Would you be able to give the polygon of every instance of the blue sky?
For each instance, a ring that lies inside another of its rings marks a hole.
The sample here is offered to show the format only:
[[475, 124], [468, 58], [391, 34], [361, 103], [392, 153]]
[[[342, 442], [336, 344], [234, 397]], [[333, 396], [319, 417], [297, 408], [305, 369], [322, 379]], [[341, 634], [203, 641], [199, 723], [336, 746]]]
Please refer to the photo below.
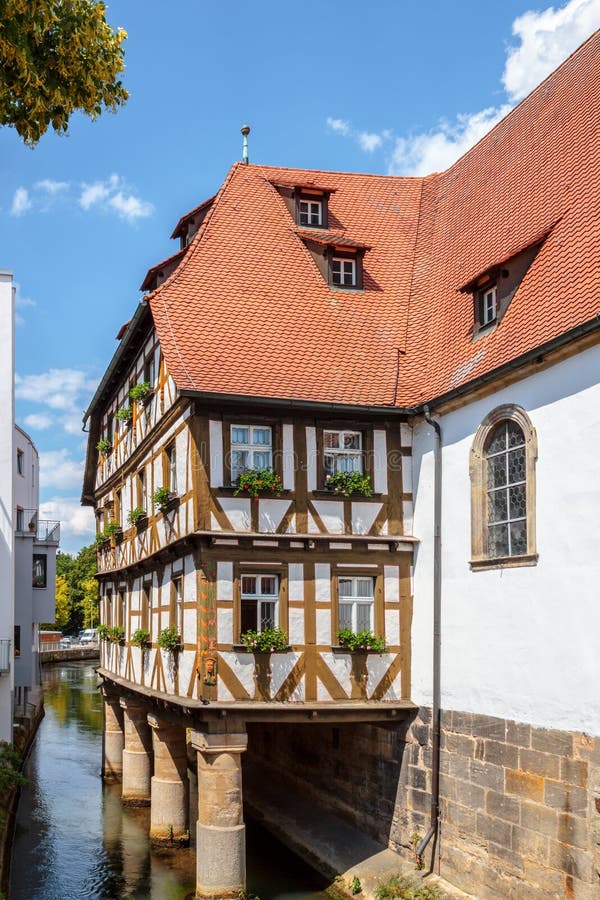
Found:
[[249, 122], [251, 162], [323, 169], [416, 175], [444, 168], [475, 142], [600, 25], [600, 0], [574, 0], [553, 6], [510, 0], [500, 3], [399, 0], [307, 0], [303, 2], [183, 0], [116, 0], [108, 5], [108, 21], [127, 30], [125, 82], [132, 98], [116, 115], [105, 114], [94, 122], [76, 114], [67, 138], [48, 133], [33, 151], [25, 147], [12, 129], [0, 129], [0, 267], [13, 270], [17, 284], [17, 417], [41, 451], [42, 515], [63, 520], [63, 549], [73, 552], [92, 539], [92, 515], [79, 507], [85, 439], [81, 432], [81, 416], [116, 347], [115, 335], [140, 300], [139, 287], [148, 268], [178, 248], [168, 237], [180, 215], [214, 193], [241, 152], [240, 126]]

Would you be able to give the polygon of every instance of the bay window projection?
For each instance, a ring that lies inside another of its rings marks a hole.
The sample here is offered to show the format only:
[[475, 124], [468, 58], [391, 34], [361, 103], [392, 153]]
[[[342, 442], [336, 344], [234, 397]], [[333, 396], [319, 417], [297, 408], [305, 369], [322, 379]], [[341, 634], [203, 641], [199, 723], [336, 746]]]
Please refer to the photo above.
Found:
[[268, 469], [272, 468], [272, 428], [267, 426], [233, 425], [231, 429], [231, 483], [234, 484], [242, 473], [249, 470]]
[[250, 630], [261, 632], [265, 629], [278, 627], [278, 577], [274, 575], [246, 575], [241, 575], [241, 635]]
[[373, 631], [374, 583], [373, 577], [367, 576], [339, 577], [338, 584], [339, 630], [350, 629], [355, 633], [366, 630]]

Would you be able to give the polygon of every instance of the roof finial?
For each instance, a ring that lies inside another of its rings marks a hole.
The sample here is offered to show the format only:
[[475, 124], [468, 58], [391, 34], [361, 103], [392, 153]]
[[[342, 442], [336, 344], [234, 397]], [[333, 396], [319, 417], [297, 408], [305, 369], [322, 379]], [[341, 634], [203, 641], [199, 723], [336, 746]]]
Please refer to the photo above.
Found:
[[248, 164], [249, 160], [248, 155], [248, 136], [251, 130], [249, 125], [243, 125], [241, 129], [241, 133], [243, 136], [243, 146], [242, 159], [243, 163]]

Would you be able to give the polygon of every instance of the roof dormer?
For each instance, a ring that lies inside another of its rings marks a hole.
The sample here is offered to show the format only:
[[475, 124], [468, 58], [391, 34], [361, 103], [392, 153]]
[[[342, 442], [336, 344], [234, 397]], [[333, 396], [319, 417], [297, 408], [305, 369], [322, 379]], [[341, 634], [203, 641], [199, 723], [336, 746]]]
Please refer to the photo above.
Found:
[[274, 186], [284, 201], [297, 226], [309, 228], [325, 229], [329, 228], [329, 197], [336, 189], [320, 186], [311, 181], [304, 183], [292, 182], [283, 182], [279, 179]]
[[212, 206], [215, 199], [213, 196], [180, 218], [171, 236], [171, 239], [179, 238], [180, 242], [180, 248], [183, 249], [190, 243]]

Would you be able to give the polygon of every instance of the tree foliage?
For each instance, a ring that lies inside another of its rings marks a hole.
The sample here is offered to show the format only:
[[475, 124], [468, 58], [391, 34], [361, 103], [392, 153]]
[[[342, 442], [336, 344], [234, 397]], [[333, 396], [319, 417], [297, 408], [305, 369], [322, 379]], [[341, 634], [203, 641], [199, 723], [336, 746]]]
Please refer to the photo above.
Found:
[[114, 111], [128, 99], [128, 93], [117, 76], [124, 69], [122, 44], [127, 36], [123, 29], [112, 30], [105, 20], [105, 4], [94, 0], [0, 0], [0, 124], [14, 126], [27, 145], [34, 146], [50, 126], [59, 133], [67, 132], [69, 117], [78, 109], [95, 119], [105, 108]]
[[56, 622], [51, 625], [74, 635], [81, 628], [94, 627], [99, 622], [99, 594], [97, 582], [94, 576], [97, 571], [97, 558], [95, 546], [91, 545], [80, 550], [76, 557], [59, 551], [56, 558]]
[[68, 622], [70, 613], [69, 602], [69, 585], [66, 576], [61, 574], [56, 577], [55, 601], [56, 613], [55, 624], [62, 629]]

